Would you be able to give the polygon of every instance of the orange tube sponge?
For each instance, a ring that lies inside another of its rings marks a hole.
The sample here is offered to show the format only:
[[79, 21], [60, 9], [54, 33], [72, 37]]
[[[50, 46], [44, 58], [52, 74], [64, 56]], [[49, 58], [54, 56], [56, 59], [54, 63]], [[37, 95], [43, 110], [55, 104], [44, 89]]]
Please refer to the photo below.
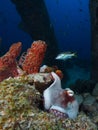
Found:
[[22, 67], [24, 71], [26, 71], [27, 74], [35, 73], [39, 72], [40, 67], [41, 65], [46, 51], [47, 45], [44, 41], [38, 40], [39, 41], [34, 41], [31, 46], [31, 48], [27, 50], [27, 54], [23, 63]]
[[10, 55], [14, 58], [13, 59], [17, 58], [19, 55], [21, 51], [22, 45], [22, 43], [20, 42], [19, 42], [12, 44], [12, 45], [9, 50]]
[[1, 81], [11, 76], [12, 77], [14, 77], [18, 75], [17, 67], [16, 60], [16, 59], [19, 54], [21, 50], [21, 46], [22, 46], [21, 42], [17, 42], [19, 43], [12, 44], [12, 45], [9, 50], [4, 56], [0, 57], [0, 81]]

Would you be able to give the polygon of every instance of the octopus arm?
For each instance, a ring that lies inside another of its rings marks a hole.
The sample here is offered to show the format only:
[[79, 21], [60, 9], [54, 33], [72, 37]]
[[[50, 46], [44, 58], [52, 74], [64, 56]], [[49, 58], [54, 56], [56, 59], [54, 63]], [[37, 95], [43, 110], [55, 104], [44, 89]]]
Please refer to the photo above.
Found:
[[61, 85], [61, 81], [59, 77], [57, 76], [58, 75], [53, 72], [51, 72], [52, 77], [53, 75], [54, 81], [50, 86], [51, 87], [49, 87], [45, 90], [43, 94], [44, 98], [44, 105], [45, 109], [48, 109], [46, 110], [50, 109], [50, 108], [54, 103], [55, 101], [58, 97], [60, 93], [60, 91], [62, 91]]

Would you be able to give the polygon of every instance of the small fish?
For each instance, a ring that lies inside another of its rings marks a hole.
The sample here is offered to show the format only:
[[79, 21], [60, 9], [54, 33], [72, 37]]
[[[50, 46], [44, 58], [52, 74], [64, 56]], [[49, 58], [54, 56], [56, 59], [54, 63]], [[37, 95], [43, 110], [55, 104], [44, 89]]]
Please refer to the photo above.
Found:
[[77, 57], [77, 54], [74, 52], [75, 53], [71, 52], [62, 52], [64, 53], [60, 53], [59, 55], [56, 55], [58, 56], [54, 59], [59, 60], [64, 60], [64, 61], [68, 59], [71, 59], [73, 57]]
[[22, 55], [21, 55], [18, 63], [19, 67], [22, 67], [23, 63], [24, 63], [27, 52], [23, 52]]

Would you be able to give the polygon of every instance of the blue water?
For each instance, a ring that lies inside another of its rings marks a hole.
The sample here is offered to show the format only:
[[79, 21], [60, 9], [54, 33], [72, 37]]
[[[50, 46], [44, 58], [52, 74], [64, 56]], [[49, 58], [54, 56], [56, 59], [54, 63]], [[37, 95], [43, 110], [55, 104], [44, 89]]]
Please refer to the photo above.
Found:
[[[89, 0], [45, 0], [46, 5], [50, 18], [51, 24], [49, 25], [54, 27], [55, 34], [57, 39], [60, 52], [65, 51], [73, 51], [77, 52], [78, 56], [78, 58], [77, 59], [88, 62], [90, 62], [91, 48], [91, 30], [89, 8]], [[19, 28], [18, 26], [21, 21], [21, 18], [17, 12], [16, 8], [14, 4], [12, 4], [10, 0], [0, 0], [0, 38], [2, 38], [2, 43], [0, 43], [0, 55], [4, 54], [8, 49], [11, 45], [12, 43], [16, 42], [21, 41], [23, 45], [22, 50], [22, 51], [26, 51], [30, 46], [33, 40], [31, 38], [28, 33], [27, 33], [20, 29]], [[67, 70], [71, 81], [73, 81], [79, 78], [84, 78], [88, 79], [89, 77], [89, 72], [82, 69], [75, 65], [71, 68], [70, 68]], [[73, 73], [73, 77], [72, 75]]]
[[[70, 3], [70, 0], [55, 0], [51, 1], [49, 0], [45, 0], [45, 1], [50, 18], [51, 22], [51, 25], [53, 25], [58, 43], [59, 45], [60, 51], [76, 51], [78, 54], [79, 58], [86, 59], [90, 59], [91, 39], [90, 17], [89, 12], [89, 0], [72, 0]], [[17, 12], [14, 4], [12, 4], [10, 0], [6, 0], [6, 3], [4, 0], [0, 0], [0, 37], [2, 37], [2, 43], [0, 46], [3, 50], [4, 51], [6, 51], [9, 46], [14, 42], [21, 41], [23, 42], [23, 48], [24, 50], [29, 47], [32, 41], [31, 37], [25, 32], [24, 32], [18, 28], [18, 25], [21, 20], [21, 19], [18, 13]]]
[[[91, 24], [90, 19], [89, 4], [89, 0], [71, 0], [73, 1], [67, 0], [55, 0], [51, 1], [49, 0], [45, 0], [46, 5], [48, 10], [51, 21], [52, 26], [53, 25], [58, 43], [59, 44], [59, 48], [61, 52], [66, 51], [73, 51], [77, 52], [78, 58], [77, 56], [78, 62], [80, 64], [76, 65], [75, 63], [75, 59], [72, 60], [74, 61], [68, 61], [61, 63], [64, 65], [61, 65], [63, 68], [64, 75], [63, 88], [68, 87], [73, 84], [79, 79], [83, 80], [87, 80], [90, 79], [90, 69], [91, 43]], [[85, 66], [86, 64], [86, 68]]]
[[2, 43], [0, 45], [0, 50], [3, 50], [0, 52], [4, 54], [7, 50], [8, 50], [11, 45], [11, 44], [16, 42], [21, 41], [23, 46], [22, 49], [22, 51], [24, 51], [28, 48], [29, 48], [32, 42], [32, 40], [28, 33], [25, 32], [20, 29], [19, 30], [19, 26], [18, 28], [20, 21], [21, 23], [21, 18], [18, 13], [17, 14], [16, 8], [14, 4], [12, 4], [10, 0], [6, 0], [6, 3], [4, 0], [0, 0], [0, 36], [2, 39]]
[[67, 0], [55, 0], [51, 1], [49, 0], [45, 0], [49, 14], [51, 19], [51, 23], [52, 23], [55, 29], [55, 34], [56, 34], [59, 45], [59, 47], [61, 50], [62, 51], [70, 50], [71, 51], [76, 51], [78, 54], [80, 58], [85, 59], [83, 58], [88, 59], [90, 58], [91, 44], [91, 30], [89, 8], [89, 0], [71, 0], [73, 1]]

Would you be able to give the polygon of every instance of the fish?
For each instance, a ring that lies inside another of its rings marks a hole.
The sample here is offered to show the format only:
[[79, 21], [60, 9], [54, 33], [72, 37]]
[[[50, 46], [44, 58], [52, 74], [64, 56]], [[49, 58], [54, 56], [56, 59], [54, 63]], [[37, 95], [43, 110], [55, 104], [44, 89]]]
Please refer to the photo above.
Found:
[[63, 52], [59, 54], [58, 54], [55, 59], [58, 60], [64, 60], [64, 61], [72, 58], [73, 57], [77, 57], [77, 56], [76, 52]]
[[25, 58], [27, 54], [27, 52], [23, 52], [21, 56], [20, 57], [20, 58], [18, 62], [19, 67], [23, 68], [22, 67], [22, 66], [25, 60]]

